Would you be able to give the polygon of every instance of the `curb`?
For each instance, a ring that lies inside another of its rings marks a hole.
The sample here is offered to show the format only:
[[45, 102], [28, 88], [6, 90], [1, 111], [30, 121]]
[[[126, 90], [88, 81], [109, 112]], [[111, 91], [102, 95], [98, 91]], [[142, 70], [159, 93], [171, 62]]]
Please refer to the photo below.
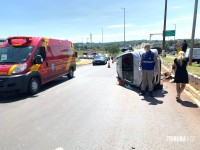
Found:
[[[184, 91], [187, 95], [189, 93], [187, 93], [188, 91], [191, 95], [192, 93], [192, 96], [196, 98], [196, 99], [195, 103], [196, 101], [199, 105], [200, 103], [200, 91], [199, 91], [193, 87], [189, 84], [186, 84], [186, 87]], [[167, 71], [169, 71], [169, 70], [166, 66], [162, 65], [162, 68]]]
[[200, 91], [199, 91], [193, 87], [189, 84], [187, 84], [185, 89], [191, 93], [197, 100], [199, 100], [200, 103]]

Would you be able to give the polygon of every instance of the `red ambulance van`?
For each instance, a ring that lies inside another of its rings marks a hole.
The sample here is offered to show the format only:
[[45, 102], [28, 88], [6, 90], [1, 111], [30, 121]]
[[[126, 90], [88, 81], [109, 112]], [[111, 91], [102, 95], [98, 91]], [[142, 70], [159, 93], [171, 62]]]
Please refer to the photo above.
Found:
[[71, 79], [74, 75], [74, 71], [76, 70], [76, 64], [74, 48], [73, 43], [67, 40], [61, 40], [48, 38], [38, 37], [33, 37], [19, 36], [17, 37], [9, 37], [0, 47], [0, 93], [2, 94], [7, 92], [11, 92], [15, 91], [20, 92], [25, 92], [29, 91], [31, 94], [35, 94], [39, 92], [40, 86], [59, 77], [66, 75]]

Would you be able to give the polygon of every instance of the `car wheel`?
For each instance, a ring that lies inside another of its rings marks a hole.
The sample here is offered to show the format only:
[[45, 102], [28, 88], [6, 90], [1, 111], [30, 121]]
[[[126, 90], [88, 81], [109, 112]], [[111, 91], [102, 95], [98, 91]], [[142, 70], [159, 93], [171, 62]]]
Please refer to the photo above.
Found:
[[38, 93], [40, 88], [40, 82], [38, 78], [36, 77], [32, 77], [34, 78], [31, 78], [28, 85], [28, 89], [30, 94], [33, 95]]
[[69, 79], [72, 79], [74, 76], [74, 70], [71, 68], [68, 75], [67, 75]]

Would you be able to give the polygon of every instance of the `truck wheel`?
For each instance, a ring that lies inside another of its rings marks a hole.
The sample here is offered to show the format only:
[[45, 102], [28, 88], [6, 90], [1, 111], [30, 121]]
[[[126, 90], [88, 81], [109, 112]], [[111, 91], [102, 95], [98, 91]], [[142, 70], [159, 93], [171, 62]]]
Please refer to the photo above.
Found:
[[39, 91], [40, 87], [40, 83], [38, 78], [36, 77], [35, 77], [31, 78], [31, 80], [29, 81], [28, 90], [29, 88], [29, 93], [32, 95], [37, 94]]
[[69, 79], [72, 79], [74, 76], [74, 70], [71, 68], [68, 75], [67, 75]]

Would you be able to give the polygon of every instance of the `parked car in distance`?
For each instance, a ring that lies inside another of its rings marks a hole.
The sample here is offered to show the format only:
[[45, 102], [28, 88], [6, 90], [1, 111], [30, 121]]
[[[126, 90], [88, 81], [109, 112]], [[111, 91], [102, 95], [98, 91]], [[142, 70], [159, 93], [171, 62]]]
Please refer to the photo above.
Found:
[[107, 58], [103, 55], [96, 55], [95, 58], [94, 58], [92, 63], [94, 64], [92, 65], [99, 65], [103, 64], [103, 65], [107, 64]]
[[170, 51], [170, 53], [168, 54], [175, 55], [176, 53], [176, 51]]
[[93, 59], [93, 55], [88, 55], [87, 59]]
[[87, 59], [88, 57], [87, 53], [83, 53], [82, 59]]
[[[200, 48], [193, 48], [192, 62], [198, 62], [196, 63], [200, 64]], [[190, 54], [190, 49], [189, 47], [186, 51], [186, 55], [185, 53], [186, 58], [188, 58], [189, 60]]]
[[6, 40], [7, 39], [0, 39], [0, 45], [2, 45]]

